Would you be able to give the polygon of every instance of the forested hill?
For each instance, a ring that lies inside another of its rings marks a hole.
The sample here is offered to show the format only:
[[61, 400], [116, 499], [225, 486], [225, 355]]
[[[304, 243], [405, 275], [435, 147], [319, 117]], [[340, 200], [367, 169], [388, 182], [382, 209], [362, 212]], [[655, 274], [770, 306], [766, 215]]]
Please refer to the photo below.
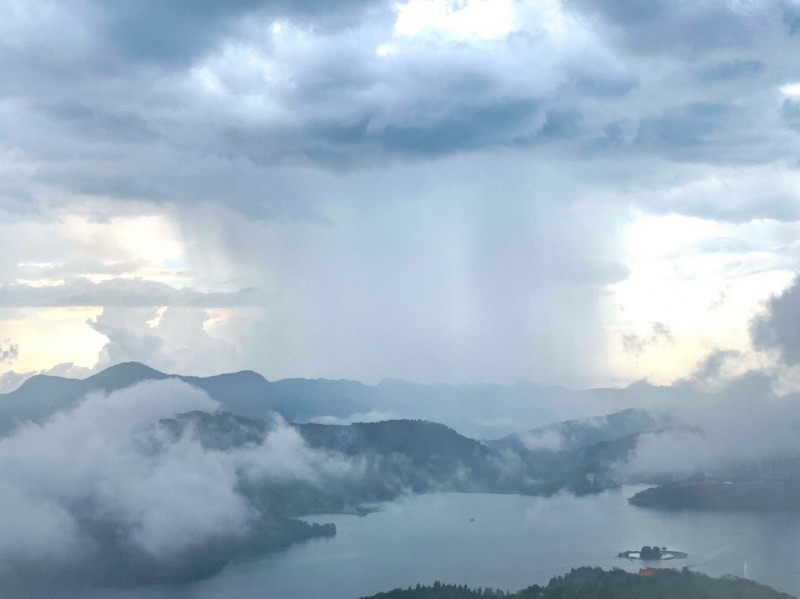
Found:
[[364, 599], [587, 599], [793, 599], [792, 595], [785, 594], [749, 580], [731, 577], [715, 578], [687, 570], [658, 569], [645, 576], [618, 570], [604, 571], [599, 568], [583, 568], [574, 569], [566, 575], [553, 578], [548, 585], [543, 587], [536, 585], [511, 593], [490, 589], [472, 589], [465, 586], [435, 583], [431, 586], [420, 586], [383, 592]]

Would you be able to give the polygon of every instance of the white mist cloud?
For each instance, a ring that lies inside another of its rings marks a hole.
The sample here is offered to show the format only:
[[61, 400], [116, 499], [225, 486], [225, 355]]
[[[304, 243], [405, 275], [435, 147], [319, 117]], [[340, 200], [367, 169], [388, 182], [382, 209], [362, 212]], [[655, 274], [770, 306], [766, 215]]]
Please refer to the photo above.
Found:
[[635, 451], [623, 468], [627, 473], [635, 475], [685, 475], [729, 467], [736, 464], [751, 463], [764, 458], [797, 455], [800, 444], [800, 397], [793, 395], [778, 397], [770, 391], [770, 379], [761, 373], [750, 373], [735, 379], [717, 394], [694, 395], [694, 401], [682, 401], [677, 390], [672, 410], [684, 428], [646, 434], [640, 438]]
[[296, 430], [288, 426], [282, 421], [278, 419], [278, 426], [271, 430], [261, 445], [246, 447], [226, 454], [229, 466], [253, 481], [266, 479], [285, 481], [300, 480], [322, 484], [326, 479], [348, 477], [362, 473], [361, 466], [342, 457], [309, 448]]
[[69, 512], [57, 503], [26, 488], [18, 483], [4, 483], [0, 484], [0, 503], [4, 507], [0, 513], [0, 534], [2, 538], [0, 545], [0, 555], [6, 565], [0, 572], [16, 559], [35, 559], [52, 558], [69, 561], [79, 556], [83, 550], [79, 529]]
[[[0, 462], [9, 497], [29, 497], [38, 512], [58, 519], [66, 536], [47, 546], [68, 547], [81, 541], [80, 522], [88, 505], [90, 518], [115, 520], [129, 531], [131, 542], [150, 553], [164, 554], [213, 534], [243, 528], [248, 518], [247, 504], [234, 491], [235, 473], [227, 471], [213, 455], [202, 451], [196, 440], [184, 439], [160, 452], [147, 451], [144, 427], [160, 419], [191, 410], [216, 410], [216, 404], [202, 393], [181, 382], [165, 381], [157, 383], [145, 383], [108, 396], [91, 394], [72, 412], [58, 414], [42, 426], [28, 425], [0, 442]], [[6, 525], [0, 534], [2, 551], [12, 554], [20, 541]], [[37, 535], [26, 532], [24, 543], [38, 543]], [[22, 510], [16, 515], [27, 519], [31, 514]]]
[[298, 433], [278, 419], [261, 442], [224, 450], [204, 448], [191, 425], [178, 437], [165, 428], [154, 425], [160, 420], [191, 411], [216, 412], [217, 404], [198, 389], [175, 379], [143, 383], [108, 395], [90, 394], [73, 411], [61, 412], [42, 425], [27, 424], [0, 441], [0, 469], [4, 474], [0, 490], [0, 554], [6, 567], [16, 560], [56, 560], [62, 564], [89, 558], [105, 542], [95, 531], [110, 524], [124, 545], [153, 559], [165, 559], [218, 539], [243, 536], [258, 513], [237, 487], [242, 476], [255, 481], [300, 480], [314, 482], [326, 477], [352, 474], [349, 462], [306, 447]]
[[395, 412], [389, 412], [374, 410], [371, 411], [354, 413], [344, 418], [329, 415], [314, 418], [308, 421], [314, 423], [332, 425], [349, 425], [355, 423], [376, 422], [401, 419], [404, 417], [400, 414]]
[[520, 439], [527, 449], [534, 451], [544, 450], [547, 451], [558, 451], [563, 449], [566, 440], [561, 432], [551, 429], [545, 429], [540, 431], [529, 431], [518, 435]]

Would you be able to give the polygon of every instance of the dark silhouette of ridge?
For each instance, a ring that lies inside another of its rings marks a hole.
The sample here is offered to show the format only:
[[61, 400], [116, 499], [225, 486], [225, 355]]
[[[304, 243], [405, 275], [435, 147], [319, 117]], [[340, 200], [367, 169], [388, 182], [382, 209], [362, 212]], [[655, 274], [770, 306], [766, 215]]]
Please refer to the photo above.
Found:
[[147, 380], [162, 380], [172, 376], [159, 371], [137, 362], [125, 362], [110, 367], [98, 373], [87, 378], [82, 381], [86, 386], [92, 390], [101, 390], [109, 392], [125, 388]]
[[110, 393], [142, 382], [169, 379], [179, 379], [204, 391], [213, 399], [220, 403], [223, 410], [245, 417], [263, 419], [275, 411], [289, 421], [306, 420], [322, 414], [344, 417], [358, 411], [368, 411], [371, 387], [352, 381], [340, 381], [289, 379], [273, 383], [254, 371], [249, 370], [206, 377], [188, 376], [164, 373], [138, 362], [125, 362], [110, 367], [85, 379], [75, 379], [45, 375], [36, 375], [25, 381], [17, 390], [0, 395], [0, 435], [27, 421], [41, 423], [57, 411], [73, 407], [86, 393], [97, 392]]

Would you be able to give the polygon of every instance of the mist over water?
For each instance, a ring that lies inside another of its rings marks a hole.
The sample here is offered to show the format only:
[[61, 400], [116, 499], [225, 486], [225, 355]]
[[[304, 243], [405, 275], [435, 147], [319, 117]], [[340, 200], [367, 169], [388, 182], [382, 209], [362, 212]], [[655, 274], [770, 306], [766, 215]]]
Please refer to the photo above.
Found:
[[565, 495], [543, 498], [508, 495], [464, 494], [432, 494], [408, 498], [381, 506], [381, 510], [365, 517], [340, 515], [324, 516], [319, 521], [334, 521], [338, 531], [335, 538], [306, 541], [283, 552], [229, 567], [213, 579], [183, 586], [130, 592], [97, 592], [91, 599], [165, 599], [175, 597], [190, 599], [260, 599], [272, 597], [349, 599], [395, 588], [439, 581], [513, 590], [544, 583], [580, 564], [637, 571], [644, 564], [616, 557], [619, 551], [657, 544], [688, 552], [689, 558], [668, 564], [676, 569], [685, 566], [715, 576], [745, 576], [792, 594], [800, 593], [800, 515], [713, 514], [687, 511], [667, 512], [630, 507], [625, 499], [642, 487], [628, 487], [582, 498]]

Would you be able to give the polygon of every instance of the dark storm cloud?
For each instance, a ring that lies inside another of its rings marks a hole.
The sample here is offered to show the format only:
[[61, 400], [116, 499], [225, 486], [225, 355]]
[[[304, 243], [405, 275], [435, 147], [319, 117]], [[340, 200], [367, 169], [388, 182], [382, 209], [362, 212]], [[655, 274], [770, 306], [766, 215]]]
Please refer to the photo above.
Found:
[[213, 307], [249, 306], [263, 304], [263, 297], [256, 289], [244, 289], [230, 293], [199, 291], [189, 287], [178, 289], [169, 285], [150, 280], [117, 278], [98, 283], [93, 283], [80, 277], [68, 283], [41, 287], [24, 284], [0, 285], [0, 307], [109, 306], [139, 307], [162, 306]]
[[786, 98], [782, 105], [782, 117], [787, 124], [794, 129], [800, 130], [800, 98]]
[[574, 3], [595, 10], [613, 22], [626, 25], [649, 22], [665, 14], [668, 4], [660, 0], [620, 0], [608, 2], [579, 1]]
[[376, 145], [388, 153], [410, 156], [438, 156], [493, 147], [528, 146], [550, 140], [573, 138], [579, 134], [582, 116], [578, 110], [566, 110], [552, 109], [540, 112], [541, 102], [535, 99], [501, 100], [485, 105], [464, 105], [453, 107], [449, 114], [438, 120], [418, 125], [391, 124], [375, 132], [368, 132], [369, 119], [363, 119], [354, 123], [325, 123], [312, 125], [313, 136], [328, 142], [334, 147], [339, 146], [345, 151], [337, 151], [330, 148], [305, 148], [306, 155], [314, 161], [336, 167], [352, 165], [346, 149], [357, 144]]
[[205, 54], [227, 35], [233, 33], [241, 18], [254, 13], [276, 18], [286, 17], [331, 26], [345, 26], [354, 22], [360, 10], [371, 4], [378, 4], [375, 0], [316, 1], [308, 0], [229, 0], [222, 2], [215, 0], [172, 0], [165, 2], [154, 0], [106, 0], [102, 2], [108, 22], [108, 41], [130, 60], [142, 60], [163, 65], [174, 63], [178, 66], [187, 64], [199, 55]]
[[783, 21], [789, 34], [793, 36], [799, 34], [800, 34], [800, 4], [790, 2], [787, 0], [783, 2], [782, 10], [783, 8]]
[[67, 101], [62, 101], [51, 103], [42, 103], [39, 107], [41, 113], [50, 117], [51, 121], [58, 124], [64, 128], [65, 133], [87, 138], [89, 140], [112, 140], [116, 143], [151, 142], [158, 138], [158, 133], [151, 128], [144, 116], [133, 112], [118, 112], [107, 108], [97, 109], [81, 102]]
[[[581, 116], [577, 111], [563, 110], [548, 110], [542, 113], [540, 100], [532, 98], [500, 99], [478, 104], [459, 103], [453, 106], [440, 115], [422, 113], [414, 124], [402, 122], [391, 123], [377, 128], [371, 128], [369, 116], [354, 120], [309, 122], [302, 131], [283, 131], [283, 138], [301, 145], [303, 154], [316, 163], [335, 168], [352, 165], [355, 160], [368, 164], [374, 162], [379, 155], [401, 155], [411, 157], [433, 157], [494, 147], [530, 145], [547, 139], [572, 137], [578, 132]], [[287, 159], [288, 148], [276, 145], [275, 131], [268, 129], [262, 131], [236, 129], [228, 133], [231, 150], [242, 153], [261, 165], [275, 164]]]
[[366, 117], [352, 122], [338, 122], [334, 121], [309, 123], [306, 128], [309, 135], [312, 139], [320, 139], [335, 144], [347, 145], [360, 143], [365, 141], [367, 137], [367, 131], [370, 119]]
[[677, 2], [669, 0], [624, 0], [601, 2], [590, 0], [572, 0], [569, 4], [590, 15], [598, 16], [614, 29], [612, 35], [622, 46], [641, 52], [657, 52], [678, 53], [688, 51], [695, 52], [718, 48], [732, 48], [746, 46], [752, 38], [752, 30], [746, 14], [738, 13], [723, 3]]
[[750, 331], [753, 345], [756, 349], [776, 351], [783, 361], [790, 366], [800, 363], [800, 277], [796, 277], [791, 286], [781, 293], [772, 297], [766, 302], [763, 313], [756, 317], [751, 323]]
[[85, 169], [81, 172], [57, 167], [43, 168], [36, 180], [50, 184], [54, 184], [74, 192], [91, 196], [112, 197], [121, 200], [133, 200], [142, 199], [150, 202], [157, 203], [175, 199], [175, 195], [169, 195], [164, 189], [150, 181], [134, 177], [129, 173], [114, 173], [110, 168], [108, 172], [101, 169]]
[[697, 76], [702, 81], [711, 82], [724, 81], [741, 78], [746, 78], [757, 74], [764, 69], [764, 63], [759, 60], [744, 60], [734, 59], [714, 63], [697, 71]]
[[640, 121], [635, 143], [640, 146], [647, 146], [655, 148], [683, 148], [701, 145], [707, 141], [709, 136], [719, 129], [721, 119], [732, 111], [732, 107], [723, 103], [711, 103], [699, 102], [666, 110], [662, 115], [646, 117]]
[[624, 127], [621, 121], [614, 122], [603, 125], [603, 135], [598, 136], [588, 141], [585, 148], [588, 154], [605, 154], [617, 150], [622, 149], [627, 143], [624, 137]]
[[540, 139], [546, 139], [569, 138], [577, 135], [582, 117], [581, 113], [577, 110], [566, 110], [552, 109], [545, 112], [545, 121], [543, 125], [539, 130], [536, 137]]
[[630, 76], [605, 76], [585, 73], [576, 75], [570, 82], [570, 87], [572, 87], [577, 94], [592, 97], [607, 97], [611, 98], [624, 96], [639, 86], [639, 78]]
[[539, 102], [534, 99], [521, 99], [517, 100], [503, 100], [486, 105], [464, 105], [455, 107], [446, 117], [423, 125], [404, 125], [392, 124], [385, 127], [376, 135], [377, 140], [390, 153], [429, 155], [437, 155], [495, 145], [508, 145], [525, 139], [525, 131], [530, 129], [532, 117], [537, 113]]
[[[734, 111], [728, 104], [732, 88], [719, 98], [697, 87], [697, 79], [743, 85], [756, 73], [766, 86], [787, 83], [780, 64], [767, 64], [755, 47], [746, 56], [725, 58], [715, 43], [733, 36], [741, 41], [771, 22], [783, 33], [781, 4], [764, 4], [750, 20], [724, 3], [620, 2], [569, 2], [567, 14], [593, 30], [586, 48], [549, 40], [546, 32], [533, 31], [539, 19], [531, 19], [507, 37], [480, 44], [394, 36], [392, 3], [369, 0], [346, 2], [185, 2], [126, 1], [60, 5], [54, 15], [13, 25], [25, 35], [0, 42], [1, 91], [13, 99], [13, 111], [0, 114], [0, 129], [7, 143], [35, 165], [26, 182], [9, 184], [0, 200], [8, 208], [38, 201], [31, 189], [36, 183], [74, 195], [180, 203], [218, 202], [257, 218], [321, 218], [313, 199], [324, 194], [310, 184], [290, 185], [283, 171], [301, 166], [338, 172], [397, 162], [506, 148], [558, 156], [654, 155], [680, 161], [763, 162], [786, 153], [770, 141], [753, 115], [769, 114], [763, 107], [739, 100]], [[626, 46], [608, 45], [608, 27], [632, 42], [664, 46], [658, 66]], [[795, 109], [789, 101], [783, 106], [784, 125], [795, 126]], [[396, 53], [379, 57], [375, 49], [387, 41], [398, 46]], [[286, 21], [284, 39], [271, 28], [276, 19]], [[691, 46], [697, 51], [689, 64], [679, 49]], [[683, 77], [659, 83], [662, 70]], [[748, 120], [751, 116], [753, 130], [740, 130]]]
[[230, 0], [226, 2], [173, 0], [169, 2], [124, 0], [103, 3], [109, 22], [109, 41], [127, 57], [136, 60], [151, 60], [156, 62], [187, 61], [199, 53], [206, 52], [211, 44], [225, 33], [235, 19], [250, 11], [266, 4], [258, 0]]

